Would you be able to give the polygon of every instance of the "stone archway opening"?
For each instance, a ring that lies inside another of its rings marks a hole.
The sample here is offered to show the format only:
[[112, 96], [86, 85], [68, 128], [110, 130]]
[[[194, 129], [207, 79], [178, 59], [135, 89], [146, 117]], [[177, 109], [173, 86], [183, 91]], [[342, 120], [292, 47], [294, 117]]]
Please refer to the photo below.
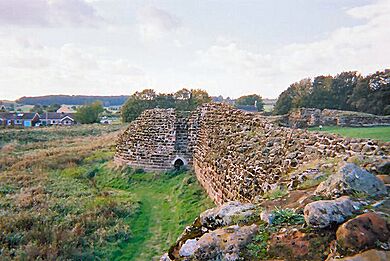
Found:
[[185, 164], [183, 160], [179, 158], [175, 160], [173, 165], [175, 170], [181, 170]]

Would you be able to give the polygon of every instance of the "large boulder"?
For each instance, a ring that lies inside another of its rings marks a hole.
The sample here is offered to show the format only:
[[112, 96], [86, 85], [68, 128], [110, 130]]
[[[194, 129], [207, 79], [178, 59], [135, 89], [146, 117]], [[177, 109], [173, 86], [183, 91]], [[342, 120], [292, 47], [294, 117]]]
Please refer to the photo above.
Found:
[[336, 258], [329, 258], [325, 261], [386, 261], [390, 260], [390, 251], [380, 251], [375, 249], [371, 249], [353, 256], [341, 258], [342, 259]]
[[307, 224], [314, 227], [324, 228], [330, 226], [334, 224], [338, 224], [342, 223], [349, 217], [355, 213], [361, 208], [363, 204], [356, 201], [352, 201], [348, 196], [344, 196], [334, 200], [322, 200], [313, 202], [306, 205], [304, 209], [304, 217]]
[[250, 226], [242, 226], [234, 225], [226, 228], [220, 229], [207, 233], [200, 237], [197, 243], [196, 249], [193, 255], [194, 260], [201, 261], [217, 260], [226, 261], [233, 261], [240, 260], [240, 254], [244, 247], [251, 242], [253, 238], [258, 231], [258, 226], [254, 224]]
[[237, 201], [232, 201], [215, 208], [207, 210], [200, 215], [200, 221], [203, 227], [210, 229], [213, 229], [238, 223], [243, 224], [247, 223], [253, 220], [256, 216], [256, 211], [255, 205], [249, 203], [245, 204], [241, 203]]
[[372, 196], [385, 195], [387, 191], [386, 187], [383, 182], [374, 175], [367, 171], [352, 163], [344, 163], [336, 174], [331, 175], [330, 177], [319, 185], [316, 190], [315, 193], [319, 195], [323, 195], [329, 197], [337, 197], [342, 195], [346, 195], [354, 193], [362, 193], [366, 195]]
[[375, 246], [377, 241], [385, 242], [389, 240], [390, 236], [390, 232], [388, 228], [385, 220], [376, 213], [370, 212], [361, 215], [346, 222], [339, 227], [336, 233], [337, 240], [339, 245], [345, 249], [358, 251], [366, 248]]
[[317, 233], [308, 231], [302, 232], [296, 228], [286, 228], [270, 235], [270, 239], [268, 242], [268, 254], [274, 258], [293, 261], [298, 260], [323, 260], [330, 254], [329, 245], [334, 236], [332, 231], [324, 231], [321, 233]]
[[168, 253], [164, 253], [163, 256], [162, 255], [159, 261], [173, 261], [169, 258]]
[[179, 255], [182, 257], [188, 257], [194, 254], [194, 253], [198, 247], [197, 243], [197, 239], [188, 239], [182, 246], [179, 251]]
[[[194, 221], [192, 225], [187, 226], [174, 245], [172, 245], [168, 252], [170, 258], [173, 259], [180, 256], [180, 250], [186, 245], [183, 251], [187, 251], [189, 246], [193, 247], [193, 241], [189, 241], [189, 240], [198, 238], [211, 230], [235, 224], [246, 224], [251, 222], [260, 215], [259, 211], [256, 211], [255, 205], [242, 203], [236, 201], [232, 201], [211, 209], [205, 211]], [[190, 246], [187, 242], [192, 242]]]

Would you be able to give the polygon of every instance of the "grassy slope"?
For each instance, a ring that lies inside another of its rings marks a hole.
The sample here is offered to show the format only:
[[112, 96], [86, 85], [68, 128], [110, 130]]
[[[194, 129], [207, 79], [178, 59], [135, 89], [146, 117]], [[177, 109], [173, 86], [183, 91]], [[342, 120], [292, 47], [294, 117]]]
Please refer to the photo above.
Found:
[[[109, 260], [150, 260], [166, 251], [168, 246], [174, 242], [185, 226], [192, 222], [199, 213], [212, 205], [193, 176], [189, 173], [166, 174], [136, 173], [128, 169], [116, 169], [112, 163], [113, 148], [117, 127], [104, 127], [92, 126], [53, 129], [25, 130], [18, 130], [16, 135], [10, 130], [0, 131], [0, 137], [3, 142], [0, 146], [0, 207], [7, 210], [0, 213], [0, 227], [4, 232], [0, 237], [0, 244], [4, 247], [6, 256], [17, 257], [30, 256], [34, 253], [36, 258], [52, 255], [59, 259], [64, 258], [90, 260], [94, 256]], [[54, 241], [58, 232], [69, 235], [66, 241]], [[34, 228], [32, 232], [28, 224], [33, 224]], [[31, 194], [27, 194], [23, 191], [36, 191]], [[20, 227], [21, 222], [27, 226]]]
[[119, 178], [117, 173], [106, 173], [97, 175], [98, 186], [103, 186], [118, 189], [123, 189], [130, 192], [140, 204], [137, 214], [128, 219], [132, 229], [132, 238], [127, 242], [121, 244], [119, 249], [114, 252], [112, 259], [117, 260], [152, 260], [153, 257], [156, 258], [174, 242], [185, 226], [191, 223], [200, 212], [212, 206], [211, 202], [202, 191], [194, 176], [188, 173], [166, 173], [158, 174], [146, 173], [132, 174], [126, 183], [118, 183]]
[[326, 126], [321, 130], [318, 128], [312, 128], [309, 130], [322, 131], [323, 131], [331, 133], [339, 134], [346, 137], [361, 138], [367, 138], [386, 141], [390, 141], [390, 127], [386, 126], [387, 127], [344, 127], [330, 126]]

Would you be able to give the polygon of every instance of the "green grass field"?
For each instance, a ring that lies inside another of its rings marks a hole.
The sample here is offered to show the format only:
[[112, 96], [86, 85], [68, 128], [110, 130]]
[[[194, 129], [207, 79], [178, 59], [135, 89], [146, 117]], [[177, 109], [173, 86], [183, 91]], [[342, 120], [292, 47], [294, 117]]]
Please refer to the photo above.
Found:
[[113, 164], [115, 141], [121, 126], [88, 125], [65, 128], [48, 128], [13, 130], [0, 130], [0, 218], [0, 253], [0, 260], [153, 260], [166, 252], [168, 247], [173, 244], [186, 225], [190, 225], [198, 214], [213, 205], [191, 172], [145, 173], [125, 167], [119, 168]]
[[346, 137], [359, 138], [365, 138], [386, 141], [390, 141], [390, 126], [380, 127], [346, 127], [330, 126], [326, 126], [321, 129], [317, 127], [315, 128], [311, 128], [308, 130], [315, 131], [322, 131], [330, 133], [339, 134], [342, 136]]

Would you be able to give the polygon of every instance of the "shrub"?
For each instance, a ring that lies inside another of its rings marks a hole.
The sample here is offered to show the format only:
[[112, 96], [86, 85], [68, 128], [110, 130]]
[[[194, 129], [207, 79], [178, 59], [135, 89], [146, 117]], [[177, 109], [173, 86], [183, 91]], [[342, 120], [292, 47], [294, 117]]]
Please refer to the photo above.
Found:
[[289, 224], [287, 225], [303, 224], [304, 222], [304, 216], [300, 214], [297, 214], [294, 210], [286, 208], [286, 209], [277, 208], [271, 213], [274, 215], [274, 219], [272, 223], [274, 225]]
[[283, 197], [288, 194], [288, 192], [286, 188], [280, 187], [276, 187], [276, 188], [272, 190], [265, 193], [263, 197], [270, 200], [274, 200]]

